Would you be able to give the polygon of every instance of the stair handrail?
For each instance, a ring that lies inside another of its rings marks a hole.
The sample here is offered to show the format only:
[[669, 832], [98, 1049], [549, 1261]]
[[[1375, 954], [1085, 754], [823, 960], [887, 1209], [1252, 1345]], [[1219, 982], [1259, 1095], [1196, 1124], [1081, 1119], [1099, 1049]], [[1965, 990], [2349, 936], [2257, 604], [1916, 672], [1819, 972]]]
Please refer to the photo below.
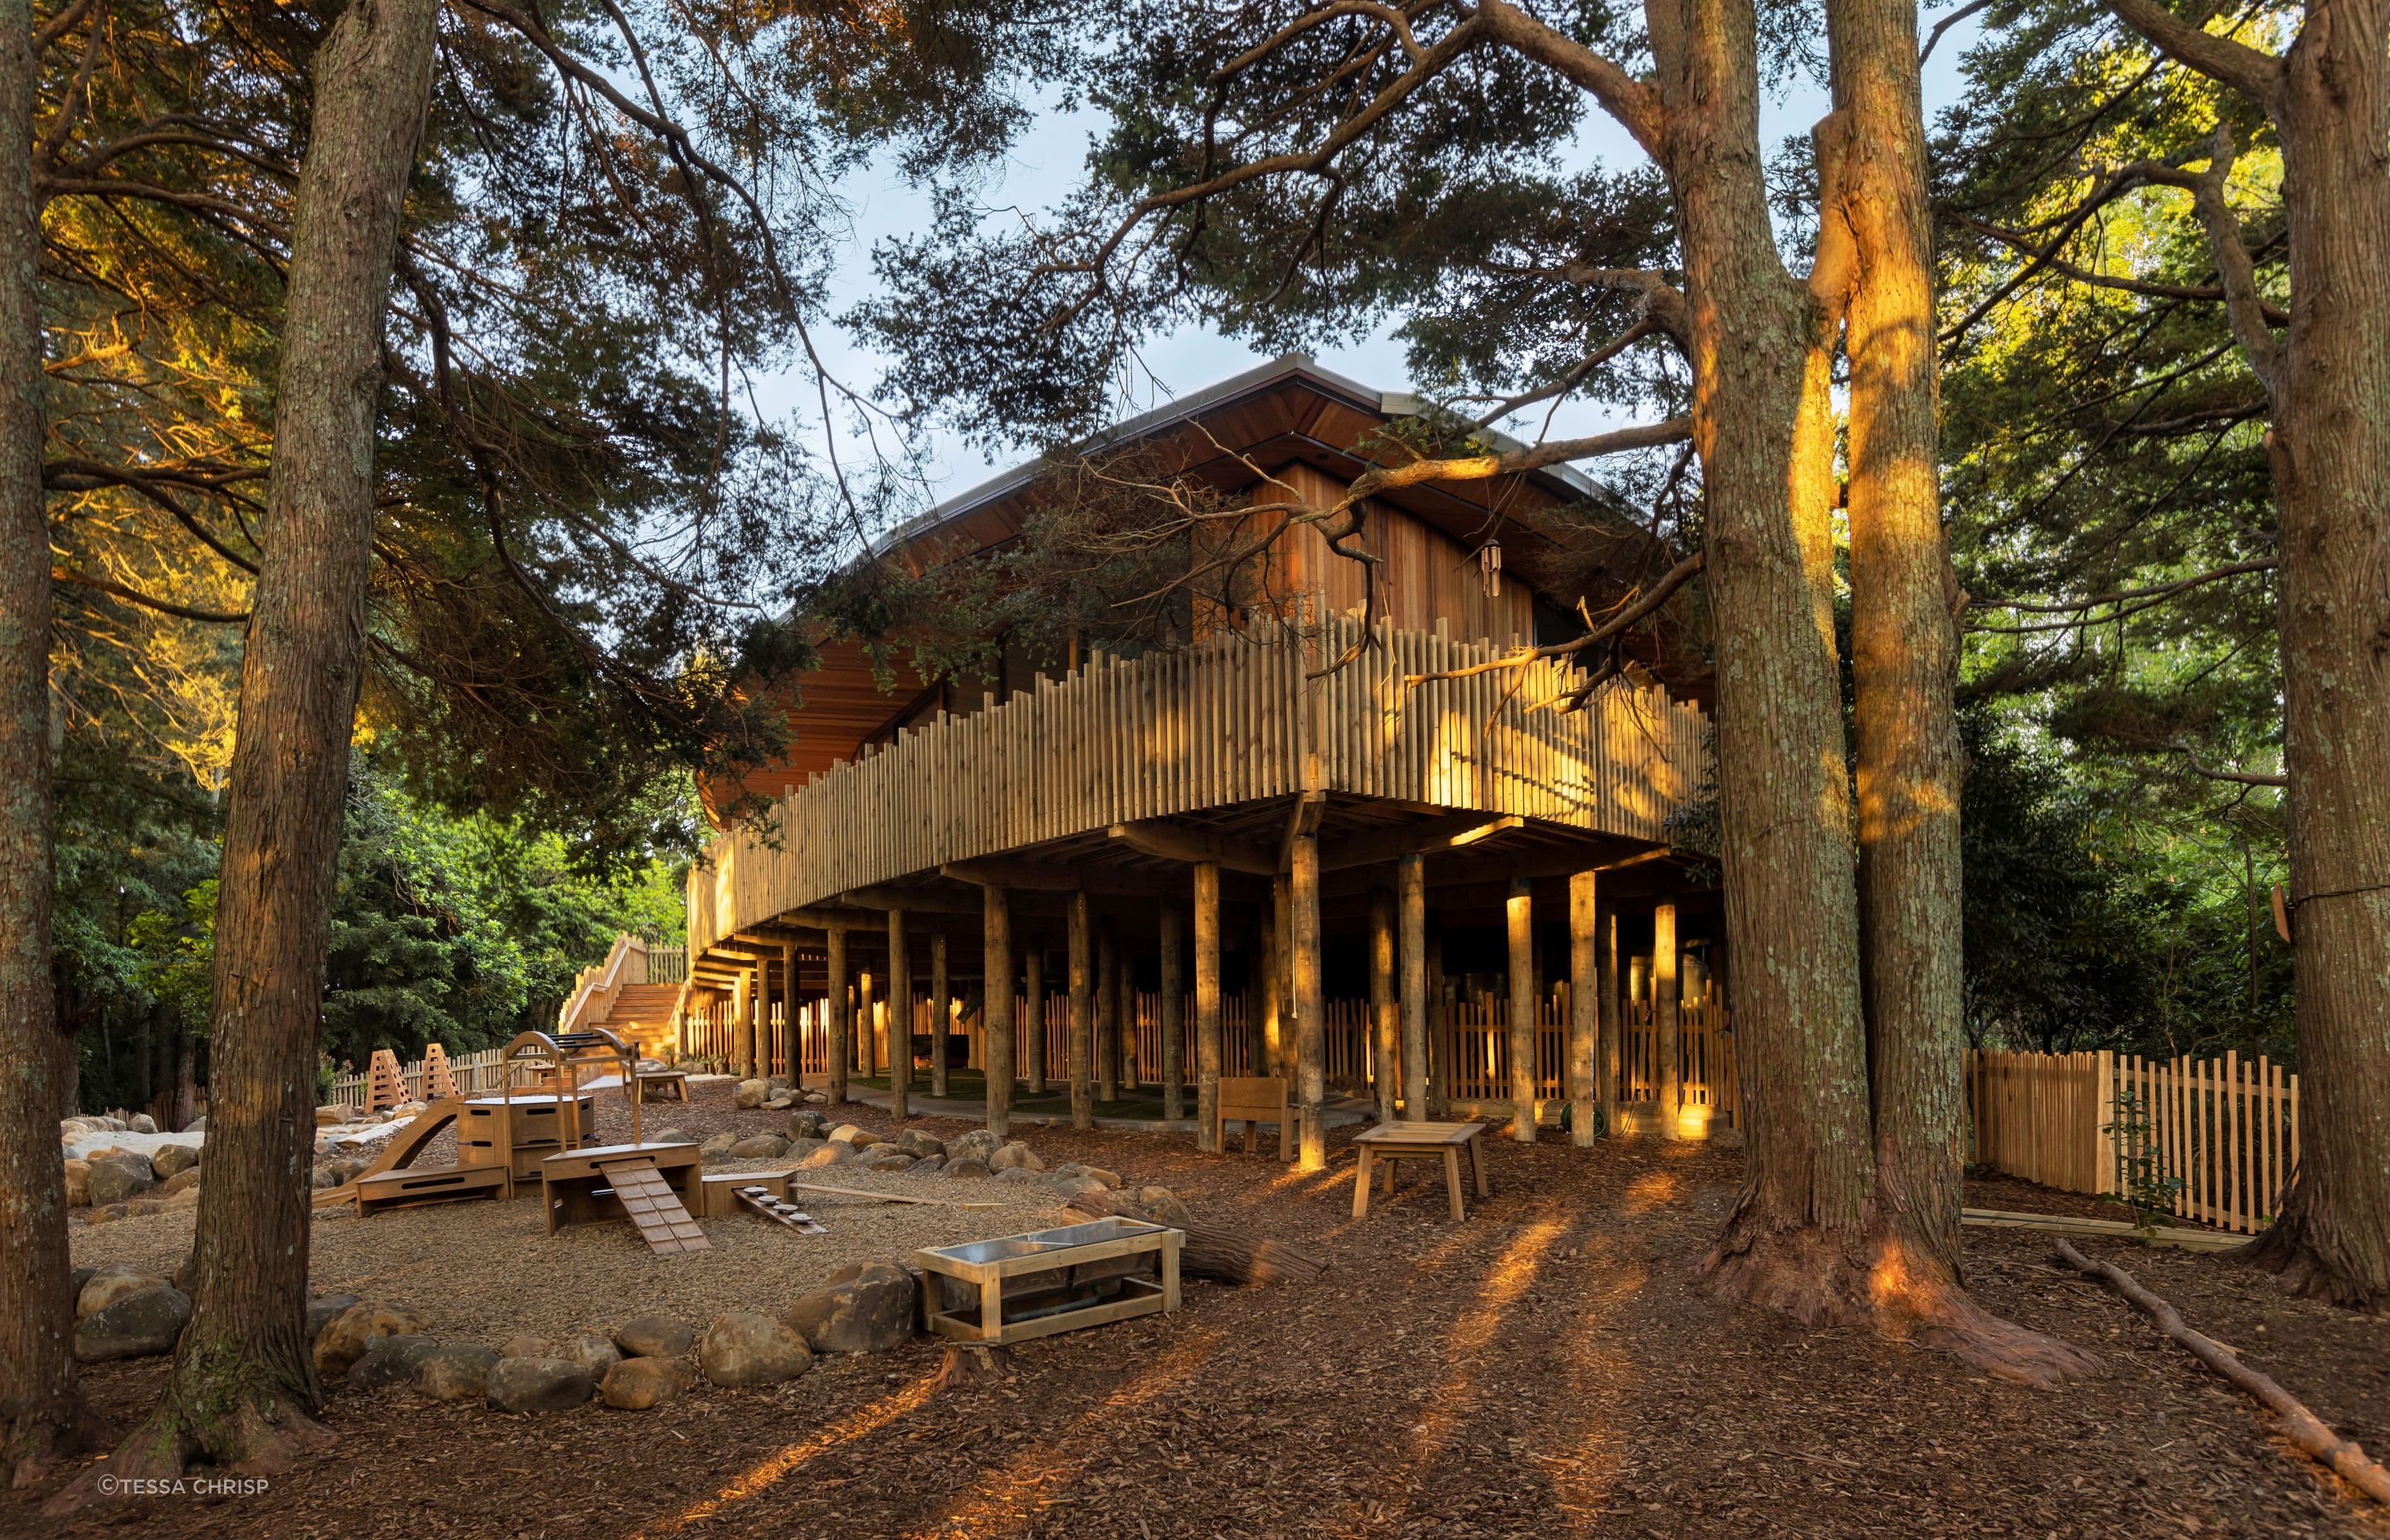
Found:
[[628, 982], [630, 956], [636, 951], [639, 959], [638, 979], [644, 982], [647, 944], [643, 939], [625, 932], [619, 932], [604, 964], [582, 969], [559, 1014], [559, 1030], [562, 1033], [581, 1032], [609, 1018], [616, 996]]

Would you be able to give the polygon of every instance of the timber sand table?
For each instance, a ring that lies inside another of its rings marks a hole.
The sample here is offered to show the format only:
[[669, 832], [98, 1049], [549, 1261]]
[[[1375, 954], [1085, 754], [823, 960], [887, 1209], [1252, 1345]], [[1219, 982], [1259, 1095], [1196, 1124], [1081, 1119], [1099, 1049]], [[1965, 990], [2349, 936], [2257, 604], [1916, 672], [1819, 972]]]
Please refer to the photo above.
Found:
[[1444, 1167], [1451, 1218], [1456, 1224], [1466, 1217], [1459, 1166], [1459, 1154], [1465, 1148], [1470, 1154], [1478, 1198], [1492, 1196], [1481, 1135], [1486, 1125], [1478, 1122], [1459, 1123], [1399, 1122], [1381, 1124], [1355, 1136], [1358, 1160], [1352, 1213], [1356, 1219], [1367, 1214], [1373, 1170], [1377, 1162], [1386, 1162], [1386, 1191], [1392, 1194], [1395, 1162], [1406, 1160], [1440, 1160]]
[[[1179, 1309], [1179, 1252], [1185, 1238], [1180, 1230], [1118, 1216], [1092, 1222], [915, 1252], [914, 1263], [929, 1277], [952, 1280], [975, 1296], [975, 1310], [945, 1308], [944, 1286], [922, 1290], [923, 1325], [939, 1335], [980, 1344], [1005, 1345], [1082, 1328]], [[1144, 1258], [1152, 1257], [1159, 1271], [1154, 1279], [1140, 1276]]]

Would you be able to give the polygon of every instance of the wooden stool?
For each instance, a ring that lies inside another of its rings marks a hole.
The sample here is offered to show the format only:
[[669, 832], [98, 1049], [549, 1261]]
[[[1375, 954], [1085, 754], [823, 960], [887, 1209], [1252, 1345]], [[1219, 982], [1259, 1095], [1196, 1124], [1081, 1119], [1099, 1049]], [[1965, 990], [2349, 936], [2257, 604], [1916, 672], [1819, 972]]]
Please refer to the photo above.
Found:
[[1276, 1122], [1279, 1130], [1279, 1160], [1293, 1160], [1294, 1123], [1289, 1109], [1287, 1082], [1281, 1077], [1222, 1077], [1218, 1082], [1217, 1107], [1213, 1130], [1214, 1150], [1226, 1154], [1225, 1125], [1230, 1122], [1244, 1123], [1243, 1149], [1250, 1154], [1258, 1141], [1260, 1123]]
[[1481, 1136], [1484, 1124], [1473, 1122], [1461, 1123], [1386, 1123], [1355, 1136], [1358, 1161], [1352, 1213], [1357, 1219], [1367, 1215], [1372, 1173], [1378, 1161], [1388, 1162], [1385, 1174], [1387, 1192], [1393, 1192], [1394, 1162], [1405, 1160], [1440, 1160], [1444, 1166], [1451, 1219], [1458, 1223], [1466, 1217], [1459, 1165], [1460, 1153], [1466, 1148], [1471, 1160], [1477, 1194], [1481, 1199], [1491, 1195]]

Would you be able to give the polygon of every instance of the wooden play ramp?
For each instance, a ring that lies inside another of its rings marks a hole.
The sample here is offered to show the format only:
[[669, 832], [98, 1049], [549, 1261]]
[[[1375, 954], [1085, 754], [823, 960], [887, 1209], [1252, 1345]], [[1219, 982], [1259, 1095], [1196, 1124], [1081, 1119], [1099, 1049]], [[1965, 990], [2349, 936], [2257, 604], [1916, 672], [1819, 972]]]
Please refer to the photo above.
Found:
[[317, 1206], [336, 1205], [354, 1200], [359, 1183], [405, 1166], [429, 1142], [456, 1120], [466, 1105], [462, 1098], [448, 1097], [428, 1108], [385, 1142], [380, 1152], [359, 1176], [334, 1187], [315, 1190], [313, 1200]]
[[643, 1160], [607, 1163], [598, 1167], [611, 1182], [615, 1197], [653, 1253], [662, 1255], [708, 1250], [710, 1242], [683, 1205], [678, 1195], [652, 1164]]

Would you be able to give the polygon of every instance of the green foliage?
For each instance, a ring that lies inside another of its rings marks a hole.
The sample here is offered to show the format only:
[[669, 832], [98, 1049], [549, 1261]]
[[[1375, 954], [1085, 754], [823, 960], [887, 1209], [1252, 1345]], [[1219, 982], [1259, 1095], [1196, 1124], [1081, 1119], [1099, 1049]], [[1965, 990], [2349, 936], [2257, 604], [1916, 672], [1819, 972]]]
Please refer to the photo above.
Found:
[[2157, 1144], [2155, 1121], [2140, 1094], [2130, 1085], [2121, 1085], [2116, 1094], [2114, 1121], [2101, 1129], [2112, 1136], [2116, 1153], [2118, 1192], [2134, 1215], [2135, 1226], [2147, 1237], [2154, 1234], [2186, 1184], [2181, 1176], [2165, 1174], [2163, 1155]]

